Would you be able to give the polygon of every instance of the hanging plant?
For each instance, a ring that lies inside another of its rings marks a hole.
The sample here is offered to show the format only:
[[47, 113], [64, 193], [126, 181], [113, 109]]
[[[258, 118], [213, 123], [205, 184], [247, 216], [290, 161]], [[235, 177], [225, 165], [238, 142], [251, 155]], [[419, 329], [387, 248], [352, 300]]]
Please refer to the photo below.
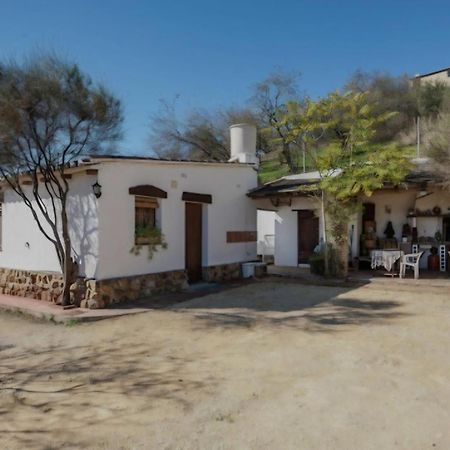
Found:
[[159, 247], [163, 249], [167, 249], [168, 245], [165, 239], [164, 235], [159, 228], [153, 227], [137, 227], [135, 231], [135, 245], [130, 249], [130, 253], [137, 255], [139, 255], [143, 247], [147, 247], [149, 259], [153, 259], [154, 253], [158, 251]]

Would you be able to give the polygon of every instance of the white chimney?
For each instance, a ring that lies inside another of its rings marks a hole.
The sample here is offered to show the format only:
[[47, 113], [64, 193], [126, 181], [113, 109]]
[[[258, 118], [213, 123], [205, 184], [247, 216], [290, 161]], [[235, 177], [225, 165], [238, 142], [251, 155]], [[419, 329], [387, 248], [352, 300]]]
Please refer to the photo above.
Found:
[[255, 125], [244, 123], [239, 124], [230, 125], [230, 143], [231, 157], [229, 161], [232, 162], [236, 161], [242, 163], [252, 164], [257, 167], [259, 164], [259, 160], [256, 154], [256, 140], [257, 130]]

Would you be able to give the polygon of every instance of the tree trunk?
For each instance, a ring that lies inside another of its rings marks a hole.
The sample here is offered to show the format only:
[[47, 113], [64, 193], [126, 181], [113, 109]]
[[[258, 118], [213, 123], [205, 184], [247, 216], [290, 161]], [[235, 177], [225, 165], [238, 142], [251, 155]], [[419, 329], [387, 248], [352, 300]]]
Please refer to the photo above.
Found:
[[325, 200], [325, 195], [323, 191], [321, 193], [321, 212], [322, 224], [322, 228], [324, 247], [324, 272], [325, 276], [330, 276], [330, 259], [328, 242], [327, 235], [326, 223]]
[[63, 198], [61, 202], [61, 212], [62, 234], [64, 246], [64, 257], [62, 271], [63, 269], [63, 274], [64, 286], [62, 296], [62, 305], [65, 306], [70, 304], [70, 285], [74, 282], [73, 275], [73, 264], [71, 256], [71, 242], [69, 233], [68, 222], [66, 207], [66, 198]]
[[337, 269], [337, 277], [346, 279], [348, 275], [348, 265], [349, 261], [348, 248], [348, 236], [343, 234], [339, 241], [338, 246]]
[[284, 158], [289, 169], [290, 173], [296, 173], [297, 171], [297, 166], [291, 153], [291, 149], [288, 143], [283, 143], [282, 152]]

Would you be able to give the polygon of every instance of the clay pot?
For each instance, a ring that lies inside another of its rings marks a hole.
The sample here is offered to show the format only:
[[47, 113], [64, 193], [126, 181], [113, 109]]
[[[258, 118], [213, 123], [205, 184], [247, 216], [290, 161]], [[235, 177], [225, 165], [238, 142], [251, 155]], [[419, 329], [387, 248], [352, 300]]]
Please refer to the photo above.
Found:
[[439, 256], [437, 255], [429, 255], [428, 258], [428, 270], [433, 271], [439, 271]]

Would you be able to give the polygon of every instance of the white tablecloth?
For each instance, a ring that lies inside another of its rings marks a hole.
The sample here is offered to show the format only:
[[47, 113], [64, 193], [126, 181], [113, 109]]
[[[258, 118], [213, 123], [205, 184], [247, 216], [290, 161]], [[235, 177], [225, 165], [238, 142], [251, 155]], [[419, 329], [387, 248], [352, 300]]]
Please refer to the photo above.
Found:
[[403, 255], [403, 251], [399, 250], [372, 250], [371, 255], [371, 265], [372, 269], [382, 266], [388, 271], [390, 272], [395, 262]]

